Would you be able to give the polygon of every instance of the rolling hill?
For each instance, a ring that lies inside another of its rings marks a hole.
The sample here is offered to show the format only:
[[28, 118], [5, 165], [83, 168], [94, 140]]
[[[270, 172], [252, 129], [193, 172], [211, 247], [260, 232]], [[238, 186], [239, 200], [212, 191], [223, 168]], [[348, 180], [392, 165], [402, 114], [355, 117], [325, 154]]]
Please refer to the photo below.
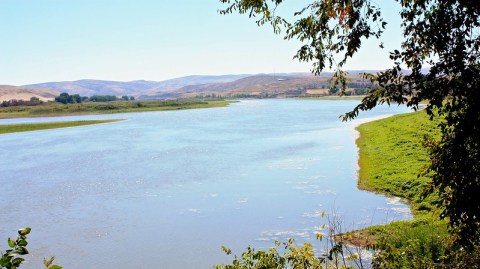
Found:
[[[57, 93], [66, 92], [70, 94], [78, 94], [82, 96], [103, 95], [114, 95], [119, 97], [124, 95], [133, 96], [137, 99], [167, 99], [216, 96], [225, 97], [277, 97], [300, 96], [312, 96], [327, 95], [331, 84], [329, 80], [333, 73], [323, 73], [319, 76], [315, 76], [310, 73], [284, 73], [280, 74], [234, 75], [210, 76], [189, 76], [162, 81], [155, 81], [137, 80], [128, 82], [84, 79], [75, 81], [50, 82], [28, 85], [19, 88], [26, 89], [49, 89]], [[363, 88], [371, 86], [370, 82], [361, 78], [362, 71], [350, 71], [348, 87], [353, 88]]]
[[249, 75], [224, 75], [220, 76], [189, 76], [157, 82], [158, 81], [151, 81], [139, 80], [127, 82], [114, 81], [96, 80], [92, 80], [88, 79], [75, 81], [51, 82], [27, 85], [24, 87], [35, 88], [45, 88], [54, 90], [60, 92], [66, 92], [70, 94], [80, 94], [81, 96], [104, 95], [113, 95], [118, 96], [127, 95], [137, 97], [141, 95], [148, 96], [152, 93], [161, 92], [168, 92], [188, 85], [192, 85], [219, 82], [227, 82], [248, 76]]
[[[246, 77], [234, 81], [221, 83], [213, 83], [198, 85], [191, 85], [183, 87], [170, 91], [157, 92], [149, 97], [162, 99], [167, 98], [212, 96], [213, 95], [225, 97], [280, 97], [306, 95], [327, 95], [331, 84], [329, 81], [331, 74], [325, 74], [321, 76], [314, 76], [308, 73], [292, 74], [263, 74]], [[358, 73], [350, 76], [349, 87], [358, 88], [369, 87], [371, 83], [361, 78]]]
[[0, 85], [0, 102], [6, 101], [14, 99], [21, 100], [30, 100], [31, 97], [36, 97], [43, 101], [53, 100], [55, 96], [59, 96], [59, 92], [53, 90], [47, 89], [37, 89], [26, 87], [22, 87], [6, 85]]

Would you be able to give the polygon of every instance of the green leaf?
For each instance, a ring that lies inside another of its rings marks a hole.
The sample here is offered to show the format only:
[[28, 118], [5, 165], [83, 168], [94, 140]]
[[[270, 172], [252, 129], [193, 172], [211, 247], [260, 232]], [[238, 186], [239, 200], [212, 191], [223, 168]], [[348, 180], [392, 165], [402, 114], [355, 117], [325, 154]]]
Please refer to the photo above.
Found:
[[28, 250], [24, 247], [18, 247], [14, 252], [21, 255], [25, 255], [29, 253]]
[[0, 266], [5, 267], [9, 265], [10, 263], [11, 257], [5, 254], [5, 256], [4, 254], [0, 260]]
[[21, 229], [18, 231], [19, 234], [24, 236], [25, 235], [29, 234], [31, 230], [31, 228], [29, 227], [25, 227], [27, 228]]
[[24, 260], [24, 259], [19, 257], [14, 259], [13, 259], [11, 263], [13, 263], [11, 264], [18, 267]]
[[230, 249], [225, 246], [220, 247], [222, 248], [222, 251], [228, 255], [230, 255], [232, 252]]
[[53, 262], [55, 258], [55, 256], [52, 256], [48, 261], [45, 257], [44, 260], [45, 261], [43, 261], [46, 268], [50, 268], [49, 267]]
[[50, 269], [61, 269], [64, 267], [57, 265], [53, 265], [48, 268]]
[[28, 245], [28, 242], [25, 240], [24, 239], [20, 240], [17, 244], [18, 246], [22, 246], [23, 247]]
[[12, 248], [16, 247], [15, 246], [15, 241], [14, 241], [9, 238], [8, 241], [8, 245]]

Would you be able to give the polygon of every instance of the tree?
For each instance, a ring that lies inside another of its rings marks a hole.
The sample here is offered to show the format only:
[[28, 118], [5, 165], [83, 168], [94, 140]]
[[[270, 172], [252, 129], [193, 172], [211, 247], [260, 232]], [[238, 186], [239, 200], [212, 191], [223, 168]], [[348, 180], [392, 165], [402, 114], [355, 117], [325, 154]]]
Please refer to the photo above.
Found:
[[132, 96], [127, 96], [125, 95], [120, 98], [124, 101], [132, 101], [136, 99]]
[[70, 96], [71, 98], [71, 103], [81, 103], [82, 101], [82, 99], [80, 95], [79, 94], [75, 94]]
[[67, 104], [69, 100], [68, 101], [69, 95], [68, 93], [61, 93], [59, 96], [55, 97], [55, 101], [58, 102], [65, 104]]
[[117, 97], [112, 95], [94, 95], [89, 98], [89, 101], [94, 102], [107, 102], [116, 101], [117, 99]]
[[[441, 217], [448, 219], [451, 229], [458, 234], [462, 245], [471, 246], [480, 243], [480, 200], [477, 196], [480, 191], [480, 25], [480, 0], [396, 0], [401, 6], [400, 14], [404, 39], [400, 48], [390, 53], [390, 58], [394, 62], [392, 68], [373, 74], [364, 74], [375, 86], [357, 107], [343, 116], [344, 120], [354, 119], [361, 111], [370, 110], [378, 104], [396, 102], [418, 110], [420, 102], [427, 102], [427, 111], [432, 119], [436, 117], [442, 119], [440, 124], [442, 135], [440, 141], [427, 140], [431, 156], [432, 187], [429, 191], [438, 190], [441, 196], [444, 207]], [[276, 11], [286, 0], [219, 0], [228, 6], [219, 13], [226, 14], [236, 12], [254, 17], [258, 25], [271, 24], [275, 33], [285, 33], [285, 39], [297, 39], [304, 43], [294, 57], [300, 61], [313, 62], [313, 73], [318, 74], [327, 67], [334, 70], [332, 89], [341, 86], [340, 93], [345, 93], [347, 78], [343, 67], [361, 46], [363, 40], [373, 37], [380, 38], [388, 23], [382, 18], [381, 11], [372, 0], [314, 0], [304, 8], [294, 14], [294, 22], [277, 15]]]
[[65, 104], [72, 103], [81, 103], [83, 99], [79, 94], [70, 95], [67, 93], [61, 93], [59, 96], [55, 97], [55, 101], [58, 102]]
[[39, 104], [42, 102], [38, 97], [32, 96], [30, 99], [30, 103]]

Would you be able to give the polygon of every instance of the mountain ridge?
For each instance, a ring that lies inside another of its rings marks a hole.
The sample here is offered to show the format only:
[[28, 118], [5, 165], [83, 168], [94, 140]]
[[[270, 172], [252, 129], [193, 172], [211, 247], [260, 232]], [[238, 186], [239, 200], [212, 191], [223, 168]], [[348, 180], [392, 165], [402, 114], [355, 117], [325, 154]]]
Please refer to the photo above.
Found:
[[[210, 75], [192, 75], [160, 81], [141, 80], [121, 81], [90, 79], [84, 79], [73, 81], [48, 82], [25, 85], [19, 87], [34, 89], [48, 89], [58, 92], [66, 92], [70, 94], [78, 94], [82, 96], [103, 95], [114, 95], [119, 97], [124, 95], [133, 96], [138, 99], [163, 99], [186, 98], [207, 96], [237, 97], [242, 96], [257, 97], [272, 97], [296, 95], [326, 95], [331, 85], [329, 80], [334, 73], [324, 72], [317, 76], [306, 72], [298, 72], [296, 73], [278, 73]], [[348, 74], [353, 88], [369, 87], [370, 81], [362, 78], [362, 74], [380, 72], [380, 70], [349, 70]]]
[[250, 75], [241, 75], [226, 75], [212, 76], [194, 75], [160, 81], [137, 80], [129, 81], [115, 81], [107, 80], [85, 79], [71, 81], [49, 82], [25, 85], [22, 87], [37, 88], [46, 88], [62, 92], [66, 92], [70, 94], [79, 94], [83, 96], [102, 95], [117, 95], [115, 96], [127, 95], [138, 96], [144, 94], [148, 95], [149, 91], [167, 91], [189, 85], [210, 83], [215, 82], [226, 82], [245, 77]]

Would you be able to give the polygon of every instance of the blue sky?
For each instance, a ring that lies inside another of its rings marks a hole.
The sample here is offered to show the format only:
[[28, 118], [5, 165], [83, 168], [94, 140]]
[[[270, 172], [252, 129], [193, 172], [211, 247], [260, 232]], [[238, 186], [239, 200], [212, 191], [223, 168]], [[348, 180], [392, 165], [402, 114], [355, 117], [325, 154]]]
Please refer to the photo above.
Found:
[[[254, 21], [246, 16], [234, 15], [222, 16], [216, 11], [224, 6], [216, 0], [37, 0], [0, 0], [0, 85], [22, 85], [41, 82], [86, 79], [97, 79], [127, 81], [143, 79], [148, 80], [162, 80], [189, 75], [208, 75], [295, 72], [309, 72], [310, 64], [297, 62], [291, 59], [301, 44], [297, 41], [284, 41], [282, 37], [274, 35], [269, 27], [258, 28]], [[351, 69], [380, 69], [389, 67], [388, 51], [399, 47], [401, 34], [399, 27], [398, 9], [394, 0], [381, 0], [384, 16], [389, 23], [389, 28], [382, 40], [388, 49], [381, 51], [378, 47], [379, 41], [366, 42], [363, 48], [346, 68]], [[297, 6], [285, 6], [283, 12], [296, 11], [299, 4], [307, 3], [307, 0], [293, 0]]]

